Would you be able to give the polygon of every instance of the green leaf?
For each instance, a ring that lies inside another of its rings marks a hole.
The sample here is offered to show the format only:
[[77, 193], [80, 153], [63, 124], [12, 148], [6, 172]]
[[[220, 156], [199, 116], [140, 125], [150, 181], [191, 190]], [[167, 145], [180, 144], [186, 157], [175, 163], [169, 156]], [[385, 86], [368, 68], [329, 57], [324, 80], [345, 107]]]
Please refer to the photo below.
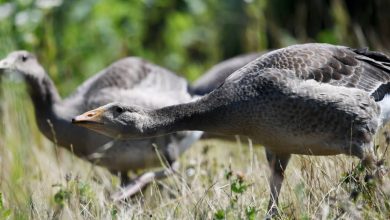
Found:
[[231, 170], [230, 170], [226, 170], [224, 176], [226, 177], [224, 178], [228, 180], [232, 177], [233, 173]]
[[3, 195], [0, 191], [0, 209], [1, 211], [4, 207], [3, 202]]
[[112, 208], [111, 211], [111, 215], [112, 219], [116, 219], [117, 217], [118, 210], [116, 208]]
[[54, 196], [54, 200], [56, 204], [61, 205], [61, 206], [64, 205], [65, 200], [69, 199], [70, 195], [70, 192], [66, 190], [62, 189], [60, 189]]
[[1, 215], [2, 219], [5, 219], [11, 216], [11, 211], [12, 210], [8, 209], [4, 211], [3, 211]]
[[219, 220], [225, 219], [225, 211], [221, 209], [220, 210], [216, 210], [218, 211], [214, 214], [214, 219]]
[[232, 183], [231, 187], [231, 191], [235, 193], [241, 194], [246, 191], [247, 187], [247, 185], [242, 182], [241, 182], [237, 180], [236, 181]]
[[245, 211], [246, 215], [248, 220], [252, 220], [256, 219], [256, 212], [257, 214], [256, 208], [252, 206], [248, 206]]

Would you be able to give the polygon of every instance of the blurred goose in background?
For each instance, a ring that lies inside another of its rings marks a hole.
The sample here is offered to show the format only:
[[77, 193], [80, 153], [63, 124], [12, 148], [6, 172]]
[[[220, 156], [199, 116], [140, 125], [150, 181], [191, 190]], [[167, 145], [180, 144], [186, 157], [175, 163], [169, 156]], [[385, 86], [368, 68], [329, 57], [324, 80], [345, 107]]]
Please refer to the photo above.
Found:
[[233, 57], [219, 63], [213, 66], [194, 82], [191, 86], [191, 92], [196, 95], [202, 96], [209, 93], [220, 86], [231, 73], [232, 73], [264, 54], [266, 52], [259, 52], [257, 53], [253, 53], [245, 54]]
[[198, 100], [183, 104], [174, 105], [158, 109], [148, 109], [137, 106], [120, 103], [112, 103], [90, 111], [74, 118], [73, 122], [79, 125], [113, 137], [120, 135], [123, 138], [143, 138], [157, 136], [184, 130], [198, 130], [233, 135], [243, 135], [266, 147], [267, 158], [272, 171], [270, 181], [271, 196], [269, 204], [270, 215], [277, 213], [278, 198], [286, 167], [292, 154], [321, 155], [347, 154], [359, 157], [368, 167], [375, 168], [376, 159], [373, 150], [373, 138], [379, 127], [389, 119], [390, 103], [388, 84], [390, 80], [390, 58], [382, 53], [325, 44], [304, 44], [287, 47], [265, 54], [229, 76], [221, 86]]
[[[161, 162], [157, 154], [154, 146], [158, 146], [158, 152], [173, 166], [174, 161], [201, 136], [202, 132], [179, 132], [166, 136], [124, 141], [102, 135], [84, 128], [71, 124], [72, 117], [88, 110], [114, 101], [143, 107], [151, 109], [177, 104], [191, 100], [191, 95], [187, 92], [188, 86], [186, 80], [167, 70], [139, 58], [131, 57], [119, 60], [86, 81], [72, 94], [65, 99], [61, 99], [53, 82], [33, 54], [25, 51], [18, 51], [10, 53], [5, 59], [0, 61], [0, 69], [21, 74], [26, 81], [35, 111], [36, 120], [40, 130], [48, 139], [73, 152], [78, 156], [106, 168], [115, 174], [120, 174], [122, 186], [129, 184], [124, 194], [115, 196], [126, 196], [134, 194], [154, 179], [161, 179], [172, 173], [171, 169], [145, 173], [131, 182], [126, 172], [161, 166]], [[122, 114], [118, 110], [117, 114]]]

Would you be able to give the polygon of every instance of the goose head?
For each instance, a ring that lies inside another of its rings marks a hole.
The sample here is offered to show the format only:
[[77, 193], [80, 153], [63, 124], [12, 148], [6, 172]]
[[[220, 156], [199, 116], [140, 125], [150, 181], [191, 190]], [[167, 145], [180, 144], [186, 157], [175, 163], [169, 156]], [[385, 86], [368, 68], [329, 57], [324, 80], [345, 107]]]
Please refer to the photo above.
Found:
[[136, 106], [129, 106], [118, 103], [112, 103], [100, 107], [96, 109], [89, 111], [77, 116], [72, 119], [72, 123], [95, 131], [104, 135], [115, 138], [141, 138], [143, 131], [142, 127], [148, 117], [146, 110], [140, 107]]
[[41, 78], [44, 74], [44, 69], [39, 63], [35, 55], [26, 51], [15, 51], [10, 53], [7, 57], [1, 60], [0, 61], [0, 71], [16, 72], [24, 76], [31, 76]]

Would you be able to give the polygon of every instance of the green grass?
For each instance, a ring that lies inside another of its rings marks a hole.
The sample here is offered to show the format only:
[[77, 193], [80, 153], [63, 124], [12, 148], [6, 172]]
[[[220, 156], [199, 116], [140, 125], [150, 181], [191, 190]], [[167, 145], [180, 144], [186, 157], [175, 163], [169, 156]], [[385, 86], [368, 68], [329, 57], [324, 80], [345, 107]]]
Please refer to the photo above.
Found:
[[[233, 1], [135, 1], [64, 1], [62, 6], [52, 9], [38, 9], [34, 1], [15, 1], [15, 11], [7, 18], [0, 21], [0, 58], [17, 49], [27, 49], [37, 54], [45, 68], [56, 83], [61, 94], [69, 94], [76, 85], [114, 60], [129, 55], [137, 55], [180, 73], [193, 80], [219, 60], [235, 54], [309, 41], [327, 42], [353, 46], [370, 46], [377, 49], [386, 49], [385, 32], [379, 25], [368, 28], [357, 20], [352, 23], [350, 13], [343, 1], [331, 1], [328, 8], [320, 8], [325, 14], [329, 13], [330, 19], [316, 14], [313, 27], [322, 22], [328, 26], [310, 34], [304, 17], [312, 16], [312, 8], [301, 7], [304, 1]], [[109, 196], [118, 189], [118, 179], [102, 168], [95, 166], [76, 157], [45, 139], [38, 130], [35, 122], [34, 113], [23, 83], [6, 80], [1, 83], [0, 96], [0, 220], [5, 219], [258, 219], [264, 217], [268, 203], [269, 193], [268, 180], [269, 170], [262, 147], [251, 147], [247, 140], [242, 140], [242, 144], [216, 140], [200, 141], [181, 157], [180, 175], [151, 185], [142, 194], [127, 202], [113, 203]], [[281, 195], [280, 210], [282, 219], [330, 219], [367, 218], [390, 219], [390, 188], [389, 175], [385, 176], [382, 184], [364, 180], [364, 172], [359, 168], [357, 158], [343, 156], [321, 157], [294, 156], [289, 165]], [[36, 23], [30, 18], [25, 25], [15, 25], [15, 15], [32, 9], [39, 11], [43, 17]], [[382, 21], [386, 20], [385, 10], [376, 10], [377, 14], [368, 9], [358, 17]], [[379, 156], [387, 147], [381, 132], [378, 136]], [[230, 23], [225, 21], [237, 17], [248, 21]], [[389, 161], [388, 152], [384, 155], [385, 163]], [[363, 31], [360, 37], [356, 32], [359, 28]], [[9, 0], [0, 0], [3, 4]]]
[[[118, 179], [110, 175], [108, 171], [77, 158], [67, 151], [57, 147], [42, 136], [36, 126], [32, 106], [26, 93], [24, 83], [5, 80], [1, 87], [1, 112], [2, 123], [0, 137], [0, 219], [257, 219], [265, 216], [269, 195], [268, 179], [269, 171], [262, 147], [251, 147], [247, 140], [235, 143], [218, 140], [205, 140], [198, 143], [181, 157], [180, 175], [153, 184], [136, 197], [126, 202], [113, 203], [109, 196], [118, 189]], [[389, 200], [390, 192], [389, 175], [385, 176], [383, 183], [364, 181], [364, 171], [359, 168], [357, 158], [345, 156], [317, 157], [303, 156], [294, 156], [287, 170], [286, 178], [281, 194], [280, 210], [282, 219], [305, 219], [320, 218], [325, 219], [344, 218], [369, 218], [388, 219], [390, 215], [390, 207]], [[381, 134], [377, 137], [380, 145], [378, 155], [385, 151], [386, 145]], [[386, 163], [390, 156], [385, 155]]]

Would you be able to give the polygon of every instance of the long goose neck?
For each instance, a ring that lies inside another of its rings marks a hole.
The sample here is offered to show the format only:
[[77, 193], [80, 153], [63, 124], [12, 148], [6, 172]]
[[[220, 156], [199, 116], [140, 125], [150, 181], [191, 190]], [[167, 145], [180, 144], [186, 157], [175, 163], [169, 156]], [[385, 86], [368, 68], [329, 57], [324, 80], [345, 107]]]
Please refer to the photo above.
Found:
[[33, 102], [36, 111], [44, 112], [51, 111], [54, 105], [60, 101], [61, 99], [55, 86], [53, 82], [45, 72], [42, 76], [38, 77], [37, 76], [29, 75], [25, 76], [29, 89], [29, 94]]
[[[221, 96], [220, 94], [212, 93], [195, 101], [188, 103], [176, 105], [150, 111], [148, 115], [150, 118], [142, 125], [142, 133], [146, 136], [153, 136], [170, 133], [183, 130], [199, 130], [214, 133], [229, 133], [229, 126], [221, 126], [228, 117], [225, 115], [229, 113], [227, 107], [230, 102], [230, 97], [226, 94]], [[234, 131], [230, 132], [234, 134]]]
[[53, 141], [52, 134], [53, 130], [52, 125], [56, 123], [60, 120], [61, 116], [59, 116], [55, 109], [56, 104], [60, 103], [61, 99], [55, 86], [52, 81], [46, 73], [43, 73], [38, 76], [34, 75], [26, 75], [25, 78], [28, 85], [28, 91], [35, 109], [35, 113], [37, 124], [42, 133], [47, 137]]
[[30, 75], [24, 76], [28, 85], [29, 93], [35, 109], [35, 116], [39, 129], [48, 139], [62, 147], [72, 151], [79, 156], [84, 156], [90, 153], [95, 149], [105, 143], [109, 142], [110, 138], [104, 136], [90, 131], [87, 129], [73, 125], [71, 122], [72, 117], [80, 113], [77, 108], [77, 102], [62, 102], [57, 90], [53, 82], [46, 73], [42, 73], [35, 76]]

